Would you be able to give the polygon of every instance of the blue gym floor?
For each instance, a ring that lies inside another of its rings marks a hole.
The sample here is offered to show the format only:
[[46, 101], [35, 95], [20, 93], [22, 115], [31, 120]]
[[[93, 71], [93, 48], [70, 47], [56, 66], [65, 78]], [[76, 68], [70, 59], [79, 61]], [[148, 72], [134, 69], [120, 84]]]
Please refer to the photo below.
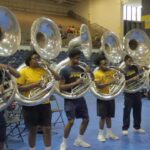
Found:
[[[87, 141], [93, 146], [88, 150], [149, 150], [150, 148], [150, 115], [149, 117], [150, 111], [150, 101], [146, 99], [141, 100], [143, 104], [142, 111], [142, 122], [141, 126], [146, 130], [146, 134], [141, 135], [133, 132], [133, 128], [132, 113], [131, 116], [131, 123], [128, 136], [123, 136], [122, 133], [122, 127], [123, 105], [123, 96], [120, 95], [120, 96], [116, 98], [116, 116], [113, 120], [113, 126], [112, 128], [114, 133], [118, 135], [120, 139], [116, 141], [110, 140], [108, 140], [104, 143], [99, 142], [97, 139], [98, 129], [98, 125], [99, 119], [96, 115], [96, 99], [91, 93], [87, 93], [85, 96], [88, 106], [90, 117], [90, 122], [87, 130], [85, 136], [86, 141]], [[59, 150], [60, 144], [62, 140], [63, 134], [63, 130], [64, 128], [62, 123], [59, 123], [55, 125], [57, 126], [52, 127], [52, 150]], [[7, 140], [8, 148], [10, 148], [14, 150], [28, 150], [27, 137], [27, 131], [23, 132], [24, 138], [24, 142], [21, 142], [20, 138], [15, 138], [9, 137]], [[84, 150], [88, 148], [78, 148], [73, 146], [73, 142], [77, 135], [78, 135], [79, 125], [81, 121], [82, 120], [76, 120], [71, 132], [70, 136], [68, 140], [68, 150]], [[42, 134], [38, 134], [37, 139], [36, 146], [36, 150], [44, 150], [44, 146], [42, 138]], [[63, 98], [56, 95], [57, 99], [59, 102], [61, 108], [63, 108]], [[54, 112], [52, 121], [53, 120], [54, 122], [58, 114]], [[56, 107], [55, 102], [56, 101], [52, 102], [52, 108]], [[65, 123], [66, 121], [66, 117], [64, 113], [63, 112], [63, 116]]]

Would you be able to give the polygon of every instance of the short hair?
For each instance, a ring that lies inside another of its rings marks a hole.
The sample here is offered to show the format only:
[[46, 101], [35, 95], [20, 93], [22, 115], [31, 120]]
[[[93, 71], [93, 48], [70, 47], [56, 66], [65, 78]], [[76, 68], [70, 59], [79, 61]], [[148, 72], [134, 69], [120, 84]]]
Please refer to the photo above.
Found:
[[94, 61], [94, 63], [96, 66], [100, 66], [99, 65], [102, 60], [107, 60], [107, 59], [104, 53], [102, 52], [100, 53], [99, 53], [96, 57]]
[[30, 63], [32, 56], [36, 54], [37, 55], [38, 55], [36, 51], [32, 50], [32, 52], [31, 50], [26, 58], [25, 63], [28, 67], [30, 64]]
[[78, 55], [81, 55], [81, 50], [77, 47], [75, 47], [73, 48], [68, 51], [68, 54], [69, 58], [72, 58]]

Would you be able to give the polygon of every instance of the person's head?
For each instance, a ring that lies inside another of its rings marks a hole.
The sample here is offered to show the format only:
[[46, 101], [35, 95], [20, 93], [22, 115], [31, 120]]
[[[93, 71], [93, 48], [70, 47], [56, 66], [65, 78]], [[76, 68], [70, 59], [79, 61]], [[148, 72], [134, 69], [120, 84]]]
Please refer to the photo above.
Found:
[[131, 56], [127, 55], [126, 55], [124, 59], [124, 61], [127, 67], [128, 66], [129, 66], [133, 64], [133, 60]]
[[39, 67], [38, 61], [40, 60], [40, 56], [38, 55], [36, 51], [32, 51], [30, 52], [29, 53], [29, 54], [25, 61], [25, 64], [30, 67], [37, 68]]
[[36, 35], [36, 40], [40, 48], [44, 48], [46, 43], [46, 39], [45, 35], [41, 32], [38, 32]]
[[107, 59], [104, 54], [105, 53], [102, 53], [98, 55], [97, 56], [94, 62], [96, 66], [97, 66], [102, 70], [104, 71], [108, 70], [108, 63]]
[[71, 49], [70, 49], [68, 53], [68, 55], [70, 59], [72, 64], [75, 65], [79, 64], [80, 57], [81, 53], [80, 49], [76, 47], [75, 47]]

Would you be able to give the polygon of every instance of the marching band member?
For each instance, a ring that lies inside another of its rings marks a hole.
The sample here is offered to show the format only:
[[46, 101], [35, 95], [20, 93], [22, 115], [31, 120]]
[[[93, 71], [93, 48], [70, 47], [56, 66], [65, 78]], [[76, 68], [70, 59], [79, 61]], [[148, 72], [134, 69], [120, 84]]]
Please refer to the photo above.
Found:
[[[80, 129], [79, 134], [77, 138], [74, 143], [75, 146], [88, 147], [86, 148], [91, 147], [91, 145], [84, 141], [83, 136], [87, 128], [89, 121], [89, 116], [86, 102], [83, 96], [82, 98], [72, 99], [64, 99], [64, 107], [68, 121], [67, 125], [65, 127], [64, 131], [64, 135], [63, 140], [60, 147], [60, 150], [67, 150], [67, 140], [69, 136], [71, 129], [74, 123], [75, 118], [82, 118], [82, 122], [80, 126]], [[69, 52], [69, 55], [70, 61], [69, 65], [63, 68], [60, 72], [61, 79], [59, 84], [60, 90], [64, 90], [69, 92], [71, 89], [78, 85], [83, 83], [83, 79], [79, 79], [80, 75], [83, 71], [80, 67], [78, 67], [81, 52], [80, 49], [76, 48], [72, 48]]]
[[[36, 139], [37, 127], [40, 126], [42, 127], [44, 135], [44, 138], [45, 150], [51, 150], [51, 106], [49, 100], [48, 100], [42, 104], [35, 106], [30, 107], [26, 106], [23, 106], [23, 114], [26, 126], [28, 127], [29, 131], [28, 139], [30, 150], [35, 150]], [[40, 57], [35, 51], [31, 51], [29, 55], [26, 59], [25, 61], [26, 67], [25, 67], [20, 71], [21, 77], [17, 80], [20, 92], [24, 92], [25, 96], [28, 96], [30, 91], [31, 90], [35, 88], [41, 87], [42, 89], [42, 86], [43, 88], [41, 79], [46, 73], [46, 71], [41, 67], [40, 66], [38, 62], [40, 59]], [[59, 75], [53, 70], [51, 68], [51, 71], [55, 79], [59, 79]]]
[[[135, 132], [140, 133], [145, 133], [145, 130], [141, 128], [141, 112], [142, 108], [141, 95], [139, 91], [138, 92], [132, 93], [130, 93], [124, 92], [124, 103], [123, 120], [123, 124], [122, 131], [123, 135], [128, 135], [128, 129], [130, 125], [130, 116], [131, 110], [133, 107], [133, 114], [134, 122], [133, 127]], [[138, 79], [137, 75], [139, 74], [139, 67], [137, 65], [133, 65], [133, 59], [128, 55], [126, 55], [124, 59], [126, 67], [125, 67], [124, 71], [126, 79], [126, 82], [131, 81], [131, 79], [135, 81], [136, 80]]]
[[[106, 138], [116, 140], [120, 138], [114, 134], [113, 133], [111, 129], [112, 125], [112, 123], [111, 118], [115, 117], [115, 101], [114, 99], [105, 101], [106, 100], [97, 99], [97, 114], [100, 118], [99, 125], [99, 133], [97, 139], [102, 142], [105, 142], [106, 140]], [[95, 60], [95, 65], [98, 66], [98, 71], [97, 69], [94, 73], [95, 81], [96, 85], [100, 92], [105, 93], [103, 94], [108, 94], [109, 92], [109, 87], [110, 85], [115, 83], [115, 79], [113, 77], [115, 73], [111, 70], [108, 67], [108, 62], [104, 54], [103, 53], [99, 55], [98, 55], [96, 59]], [[105, 137], [104, 130], [105, 122], [107, 126], [107, 133]]]
[[[4, 116], [4, 111], [0, 111], [0, 150], [3, 150], [4, 146], [4, 144], [6, 136], [6, 124]], [[21, 75], [13, 68], [9, 66], [4, 64], [0, 64], [0, 91], [2, 95], [3, 91], [3, 87], [2, 82], [3, 80], [2, 69], [7, 69], [9, 72], [10, 73], [17, 78]]]

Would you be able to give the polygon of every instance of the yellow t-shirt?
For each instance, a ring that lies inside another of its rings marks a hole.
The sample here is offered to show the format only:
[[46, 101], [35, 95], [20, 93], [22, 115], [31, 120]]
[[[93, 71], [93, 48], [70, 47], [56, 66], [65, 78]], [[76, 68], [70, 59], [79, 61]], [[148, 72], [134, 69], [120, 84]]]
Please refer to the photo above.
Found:
[[[20, 70], [20, 76], [21, 74], [20, 78], [17, 79], [17, 83], [21, 85], [26, 85], [39, 82], [46, 73], [46, 71], [44, 69], [40, 68], [34, 68], [34, 69], [27, 66], [28, 67], [25, 67]], [[28, 97], [28, 96], [30, 92], [29, 90], [28, 92], [24, 92], [23, 94]], [[45, 104], [49, 103], [49, 102], [49, 100], [44, 103]]]
[[[111, 70], [106, 71], [98, 70], [94, 72], [95, 81], [100, 84], [106, 84], [113, 80], [115, 78], [113, 76], [115, 75], [115, 71]], [[99, 88], [99, 92], [105, 94], [109, 94], [109, 87], [111, 86], [107, 86], [103, 88]]]

